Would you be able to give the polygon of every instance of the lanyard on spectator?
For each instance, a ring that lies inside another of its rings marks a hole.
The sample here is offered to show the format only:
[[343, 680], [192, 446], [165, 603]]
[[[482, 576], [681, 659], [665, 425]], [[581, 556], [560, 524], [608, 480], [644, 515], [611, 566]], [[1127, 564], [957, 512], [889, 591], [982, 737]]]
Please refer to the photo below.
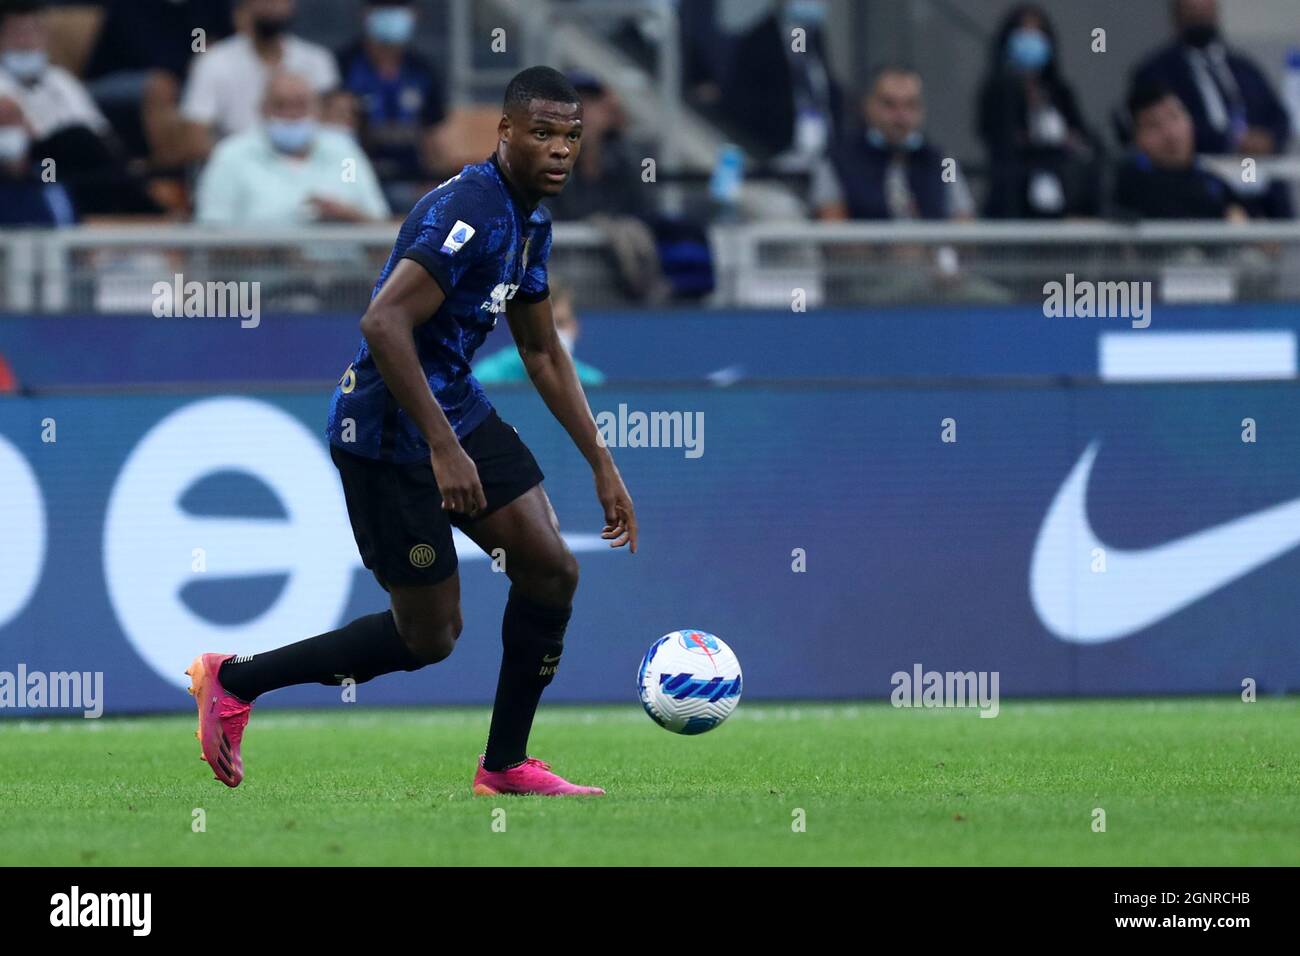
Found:
[[1244, 121], [1244, 107], [1239, 87], [1226, 60], [1226, 54], [1221, 44], [1214, 44], [1205, 51], [1191, 49], [1187, 51], [1197, 85], [1206, 108], [1207, 118], [1213, 128], [1220, 133], [1227, 131], [1230, 123]]

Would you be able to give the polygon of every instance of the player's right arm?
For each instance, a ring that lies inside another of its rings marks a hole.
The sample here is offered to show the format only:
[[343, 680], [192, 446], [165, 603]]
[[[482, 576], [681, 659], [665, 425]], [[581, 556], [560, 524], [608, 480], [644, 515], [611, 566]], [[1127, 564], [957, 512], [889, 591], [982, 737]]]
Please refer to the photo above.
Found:
[[401, 407], [417, 426], [431, 450], [431, 463], [443, 500], [443, 509], [469, 514], [485, 508], [486, 502], [474, 463], [464, 451], [446, 417], [433, 395], [420, 363], [414, 339], [414, 329], [431, 318], [442, 305], [445, 297], [443, 290], [424, 267], [409, 259], [402, 259], [397, 265], [369, 306], [361, 321], [361, 331], [385, 384]]

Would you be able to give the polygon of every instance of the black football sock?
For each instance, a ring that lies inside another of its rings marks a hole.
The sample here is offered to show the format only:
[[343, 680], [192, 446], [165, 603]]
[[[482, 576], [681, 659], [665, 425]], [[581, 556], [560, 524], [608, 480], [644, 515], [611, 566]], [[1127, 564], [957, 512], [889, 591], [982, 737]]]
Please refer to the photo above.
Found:
[[532, 723], [543, 691], [555, 675], [563, 648], [563, 639], [572, 609], [547, 607], [533, 602], [511, 587], [502, 623], [503, 654], [484, 761], [485, 770], [494, 771], [506, 769], [524, 762]]
[[262, 693], [283, 687], [307, 683], [339, 685], [349, 676], [358, 683], [398, 670], [413, 671], [425, 666], [411, 652], [400, 637], [391, 610], [358, 618], [339, 629], [266, 652], [232, 658], [223, 664], [218, 678], [228, 691], [245, 701], [251, 702]]

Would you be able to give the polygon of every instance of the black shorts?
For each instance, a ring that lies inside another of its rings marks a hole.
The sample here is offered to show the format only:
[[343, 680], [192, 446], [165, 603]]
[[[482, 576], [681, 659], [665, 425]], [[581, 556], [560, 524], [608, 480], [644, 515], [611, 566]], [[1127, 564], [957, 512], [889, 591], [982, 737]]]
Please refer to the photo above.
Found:
[[433, 585], [455, 574], [458, 564], [452, 536], [452, 526], [463, 529], [514, 500], [544, 480], [543, 472], [517, 432], [494, 411], [459, 443], [475, 464], [488, 506], [473, 517], [445, 511], [430, 461], [396, 463], [360, 456], [331, 444], [331, 456], [340, 473], [349, 515], [360, 556], [382, 587]]

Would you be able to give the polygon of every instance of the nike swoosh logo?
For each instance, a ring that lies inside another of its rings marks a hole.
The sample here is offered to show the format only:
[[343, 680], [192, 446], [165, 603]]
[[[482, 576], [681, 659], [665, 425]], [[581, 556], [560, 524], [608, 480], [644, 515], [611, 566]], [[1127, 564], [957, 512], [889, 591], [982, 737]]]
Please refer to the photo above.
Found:
[[[1296, 499], [1151, 548], [1131, 551], [1110, 547], [1099, 540], [1088, 522], [1086, 503], [1087, 486], [1100, 443], [1094, 441], [1083, 453], [1052, 502], [1035, 543], [1030, 570], [1030, 596], [1040, 622], [1059, 638], [1072, 643], [1094, 644], [1129, 636], [1162, 620], [1300, 545], [1300, 499]], [[1105, 572], [1092, 572], [1093, 549], [1105, 549]]]
[[561, 656], [562, 655], [557, 655], [553, 657], [543, 655], [542, 664], [551, 664], [559, 661]]

